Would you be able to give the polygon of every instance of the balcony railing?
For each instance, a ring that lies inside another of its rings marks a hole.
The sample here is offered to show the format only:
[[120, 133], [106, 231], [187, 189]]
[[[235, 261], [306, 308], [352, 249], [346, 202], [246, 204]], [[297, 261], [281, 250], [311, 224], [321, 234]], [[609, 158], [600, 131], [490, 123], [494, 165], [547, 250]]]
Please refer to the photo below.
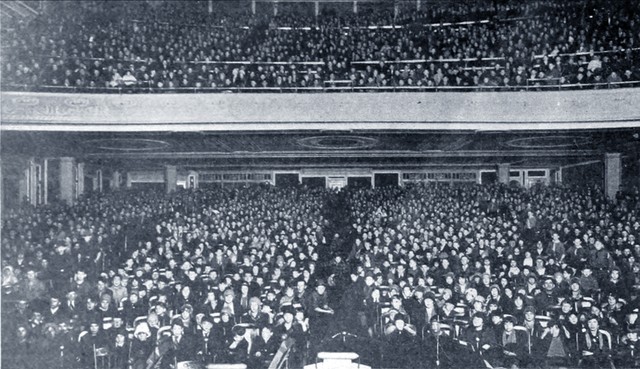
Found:
[[[640, 81], [590, 83], [592, 84], [559, 84], [553, 80], [532, 79], [527, 81], [527, 85], [519, 86], [359, 86], [345, 85], [344, 81], [324, 81], [324, 86], [320, 87], [194, 87], [158, 88], [135, 84], [129, 86], [107, 87], [42, 86], [20, 85], [3, 85], [2, 89], [6, 91], [29, 92], [76, 93], [123, 94], [136, 93], [140, 94], [155, 93], [159, 94], [172, 93], [334, 93], [347, 92], [360, 93], [365, 92], [369, 93], [380, 92], [476, 92], [489, 91], [493, 92], [538, 91], [586, 90], [640, 87]], [[541, 82], [551, 84], [537, 84]]]

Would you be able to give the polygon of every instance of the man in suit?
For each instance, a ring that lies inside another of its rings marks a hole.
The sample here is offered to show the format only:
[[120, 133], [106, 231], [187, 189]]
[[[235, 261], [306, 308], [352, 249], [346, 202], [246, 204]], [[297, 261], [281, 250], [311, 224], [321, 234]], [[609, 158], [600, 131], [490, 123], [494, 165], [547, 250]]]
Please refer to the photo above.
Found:
[[218, 358], [223, 347], [224, 343], [224, 338], [221, 331], [212, 329], [214, 325], [210, 318], [206, 316], [202, 318], [200, 325], [202, 329], [198, 331], [194, 344], [197, 355], [203, 363], [214, 363], [219, 362]]
[[192, 338], [185, 334], [184, 328], [182, 323], [178, 318], [171, 323], [171, 330], [172, 334], [171, 339], [172, 346], [170, 347], [169, 356], [176, 362], [188, 361], [193, 360], [194, 356], [193, 350], [194, 346]]
[[270, 326], [266, 326], [261, 329], [260, 335], [255, 337], [250, 348], [250, 359], [254, 367], [263, 367], [265, 363], [271, 362], [280, 345], [279, 341], [274, 335]]
[[53, 323], [57, 324], [63, 321], [68, 319], [68, 315], [60, 301], [60, 299], [56, 296], [50, 296], [49, 309], [45, 310], [43, 315], [45, 322], [49, 323]]

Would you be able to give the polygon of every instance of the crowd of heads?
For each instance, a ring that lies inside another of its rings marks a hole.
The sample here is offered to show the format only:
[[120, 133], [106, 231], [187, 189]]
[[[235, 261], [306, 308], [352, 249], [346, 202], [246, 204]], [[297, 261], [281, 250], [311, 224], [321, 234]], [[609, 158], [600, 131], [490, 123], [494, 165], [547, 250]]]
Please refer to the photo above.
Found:
[[[188, 190], [168, 196], [150, 191], [125, 191], [87, 196], [72, 207], [59, 204], [37, 208], [27, 207], [4, 212], [2, 237], [3, 363], [15, 368], [50, 366], [86, 368], [109, 358], [113, 368], [157, 366], [168, 367], [182, 361], [209, 363], [245, 363], [252, 367], [266, 367], [281, 346], [291, 347], [290, 359], [294, 366], [309, 361], [336, 331], [382, 343], [382, 349], [365, 359], [387, 367], [409, 367], [419, 361], [439, 361], [453, 367], [474, 363], [482, 346], [489, 345], [482, 359], [495, 365], [510, 362], [523, 367], [558, 359], [565, 365], [637, 365], [639, 288], [640, 284], [640, 194], [636, 191], [609, 202], [598, 188], [539, 187], [529, 190], [504, 186], [454, 185], [431, 185], [333, 191], [322, 188], [277, 188], [266, 185], [231, 189]], [[529, 350], [506, 356], [508, 343], [526, 348], [521, 338], [503, 338], [515, 327], [527, 329]], [[598, 340], [600, 351], [588, 345], [590, 331], [597, 338], [601, 328], [609, 333], [610, 350]], [[551, 337], [561, 337], [564, 343], [561, 357], [548, 357]], [[468, 343], [479, 351], [455, 349], [454, 344]], [[444, 333], [442, 347], [428, 342]], [[456, 350], [468, 353], [444, 360]]]
[[500, 5], [491, 3], [468, 6], [446, 3], [417, 10], [403, 3], [394, 11], [383, 4], [354, 15], [347, 9], [322, 9], [317, 17], [301, 11], [299, 6], [280, 4], [276, 14], [262, 9], [254, 15], [247, 8], [237, 10], [216, 2], [212, 14], [200, 3], [170, 2], [157, 4], [130, 2], [110, 6], [101, 3], [79, 6], [71, 3], [51, 4], [37, 19], [3, 28], [2, 84], [6, 86], [95, 88], [122, 87], [141, 87], [149, 91], [199, 88], [203, 89], [340, 87], [431, 88], [451, 86], [519, 89], [529, 86], [605, 84], [640, 80], [638, 3], [614, 7], [598, 3], [587, 6], [581, 1], [564, 2], [534, 2]]

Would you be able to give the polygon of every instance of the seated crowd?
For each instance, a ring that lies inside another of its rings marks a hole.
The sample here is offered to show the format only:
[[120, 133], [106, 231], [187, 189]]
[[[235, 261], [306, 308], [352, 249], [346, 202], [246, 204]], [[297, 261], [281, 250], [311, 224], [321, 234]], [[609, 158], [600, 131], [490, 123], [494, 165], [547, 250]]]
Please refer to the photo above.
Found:
[[2, 85], [12, 88], [72, 87], [82, 89], [117, 87], [143, 88], [147, 91], [202, 88], [225, 89], [274, 87], [279, 88], [383, 87], [396, 88], [472, 87], [521, 89], [527, 86], [566, 85], [631, 82], [640, 80], [640, 51], [638, 43], [640, 4], [631, 2], [613, 8], [606, 3], [586, 7], [583, 1], [538, 1], [498, 5], [492, 2], [467, 7], [456, 3], [430, 4], [419, 11], [404, 4], [395, 11], [381, 6], [357, 14], [326, 9], [316, 16], [306, 14], [297, 7], [280, 4], [277, 15], [266, 11], [253, 15], [246, 9], [235, 9], [218, 2], [210, 15], [203, 4], [191, 2], [169, 2], [153, 5], [147, 2], [129, 2], [113, 5], [77, 6], [72, 3], [51, 4], [36, 20], [3, 28]]
[[539, 187], [528, 190], [497, 185], [426, 185], [369, 189], [348, 188], [339, 192], [321, 189], [256, 186], [180, 191], [171, 195], [131, 190], [84, 197], [73, 207], [62, 205], [16, 209], [3, 214], [2, 245], [2, 365], [13, 368], [177, 368], [178, 363], [243, 363], [256, 369], [286, 358], [293, 369], [315, 361], [316, 352], [327, 349], [338, 336], [344, 349], [364, 352], [363, 361], [375, 367], [414, 368], [419, 366], [468, 367], [640, 366], [638, 354], [640, 259], [640, 195], [637, 191], [607, 202], [599, 188]]

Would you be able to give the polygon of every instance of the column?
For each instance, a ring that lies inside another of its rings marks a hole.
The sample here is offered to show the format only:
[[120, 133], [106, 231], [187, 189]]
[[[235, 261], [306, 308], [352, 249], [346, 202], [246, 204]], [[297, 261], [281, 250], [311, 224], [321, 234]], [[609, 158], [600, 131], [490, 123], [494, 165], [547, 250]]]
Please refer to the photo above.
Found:
[[275, 18], [278, 14], [278, 3], [279, 2], [275, 1], [273, 3], [273, 15]]
[[213, 13], [213, 0], [208, 0], [208, 13], [211, 14]]
[[29, 178], [28, 182], [29, 186], [29, 201], [31, 205], [37, 205], [38, 201], [38, 186], [37, 167], [34, 159], [29, 160]]
[[606, 153], [604, 162], [605, 164], [604, 182], [605, 193], [608, 198], [613, 200], [616, 196], [616, 194], [620, 187], [621, 181], [621, 164], [620, 153]]
[[257, 1], [253, 0], [251, 2], [251, 9], [252, 15], [255, 15], [256, 13], [256, 2]]
[[175, 165], [167, 165], [165, 168], [165, 184], [166, 192], [169, 193], [173, 192], [176, 190], [177, 180], [177, 169]]
[[25, 199], [28, 197], [29, 191], [29, 186], [28, 182], [29, 176], [29, 169], [25, 168], [19, 177], [20, 177], [18, 184], [19, 188], [19, 204], [22, 205], [25, 203]]
[[112, 178], [110, 182], [110, 188], [113, 190], [118, 190], [120, 186], [121, 176], [120, 172], [116, 170], [117, 171], [113, 171], [112, 176]]
[[510, 163], [501, 163], [499, 164], [498, 165], [497, 173], [498, 181], [499, 183], [508, 184], [509, 182]]
[[74, 158], [68, 157], [61, 157], [60, 160], [60, 169], [59, 173], [60, 187], [59, 185], [60, 197], [59, 195], [60, 200], [65, 201], [68, 205], [72, 205], [75, 197], [74, 194], [75, 185], [74, 166]]
[[319, 15], [320, 11], [320, 6], [319, 1], [315, 1], [314, 4], [314, 12], [316, 19]]
[[421, 0], [416, 0], [416, 10], [419, 11], [421, 10]]
[[94, 180], [94, 191], [96, 191], [102, 193], [103, 191], [103, 173], [101, 169], [96, 170], [96, 174]]
[[394, 8], [393, 6], [394, 12], [394, 20], [396, 20], [399, 14], [399, 4], [398, 2], [394, 2]]
[[4, 180], [2, 161], [2, 158], [0, 158], [0, 214], [6, 214], [5, 211], [5, 199], [7, 195]]
[[85, 167], [85, 163], [78, 163], [77, 166], [77, 187], [76, 198], [80, 197], [84, 194], [85, 190], [85, 177], [84, 173]]
[[48, 159], [44, 159], [43, 164], [43, 203], [48, 205]]
[[356, 14], [358, 13], [358, 10], [357, 1], [353, 1], [353, 13]]
[[126, 175], [126, 188], [129, 189], [132, 187], [132, 176], [131, 172], [127, 172]]

